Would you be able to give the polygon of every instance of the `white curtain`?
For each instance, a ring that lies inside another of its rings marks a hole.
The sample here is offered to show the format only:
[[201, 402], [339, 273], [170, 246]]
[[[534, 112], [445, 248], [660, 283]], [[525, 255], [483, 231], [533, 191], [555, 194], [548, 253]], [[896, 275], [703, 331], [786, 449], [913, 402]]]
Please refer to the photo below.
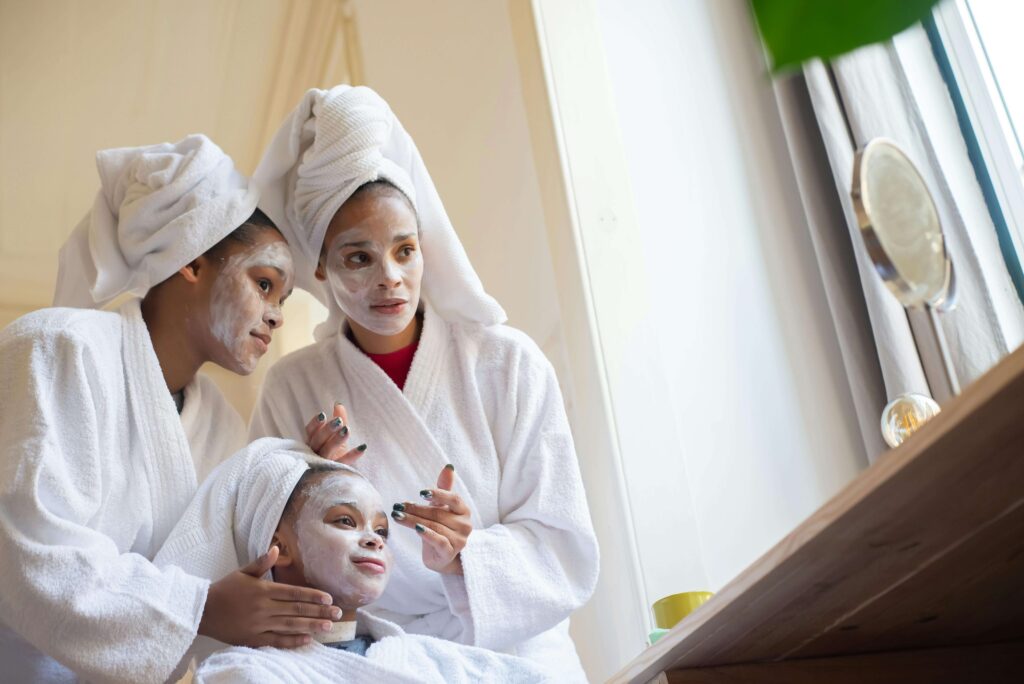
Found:
[[[1024, 312], [999, 251], [996, 233], [971, 165], [949, 95], [923, 29], [917, 25], [888, 42], [863, 48], [826, 66], [820, 62], [808, 64], [800, 75], [778, 81], [776, 91], [830, 303], [869, 457], [874, 458], [885, 449], [879, 438], [879, 420], [885, 403], [902, 393], [915, 392], [934, 397], [941, 404], [951, 398], [940, 356], [934, 345], [926, 312], [905, 312], [875, 272], [862, 243], [850, 195], [855, 150], [879, 135], [894, 140], [918, 166], [934, 198], [956, 273], [959, 305], [954, 311], [940, 317], [961, 386], [966, 386], [1024, 341]], [[823, 176], [822, 146], [832, 179], [831, 198]], [[806, 113], [811, 109], [817, 130]]]

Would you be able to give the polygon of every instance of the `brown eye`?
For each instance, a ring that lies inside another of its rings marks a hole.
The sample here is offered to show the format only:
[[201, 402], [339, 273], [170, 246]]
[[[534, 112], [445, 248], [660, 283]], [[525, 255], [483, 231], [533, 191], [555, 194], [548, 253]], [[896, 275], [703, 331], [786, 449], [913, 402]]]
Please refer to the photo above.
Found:
[[273, 286], [272, 282], [268, 279], [264, 278], [258, 279], [258, 285], [261, 291], [268, 293], [272, 290]]
[[387, 527], [381, 527], [377, 529], [374, 531], [385, 540], [389, 537], [389, 531]]

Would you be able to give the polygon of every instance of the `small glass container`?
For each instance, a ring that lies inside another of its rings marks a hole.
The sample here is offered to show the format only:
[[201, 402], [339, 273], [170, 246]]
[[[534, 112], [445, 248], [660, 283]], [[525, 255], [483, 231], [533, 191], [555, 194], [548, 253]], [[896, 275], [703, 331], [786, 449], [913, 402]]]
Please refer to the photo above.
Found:
[[932, 399], [924, 395], [915, 393], [908, 393], [897, 397], [887, 405], [883, 411], [881, 421], [881, 431], [884, 439], [889, 446], [895, 448], [901, 444], [922, 425], [940, 412], [940, 406]]

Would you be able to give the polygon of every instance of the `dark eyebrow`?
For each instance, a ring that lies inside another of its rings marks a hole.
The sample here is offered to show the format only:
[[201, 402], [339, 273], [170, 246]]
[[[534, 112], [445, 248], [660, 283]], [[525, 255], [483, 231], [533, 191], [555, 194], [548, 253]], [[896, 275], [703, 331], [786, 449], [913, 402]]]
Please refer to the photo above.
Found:
[[257, 263], [250, 268], [269, 268], [275, 271], [282, 280], [287, 280], [287, 274], [279, 267], [275, 265], [266, 263]]
[[410, 233], [398, 235], [394, 238], [393, 243], [397, 243], [402, 242], [416, 236], [416, 233]]
[[350, 242], [344, 243], [340, 246], [341, 248], [348, 247], [365, 247], [370, 245], [372, 243], [369, 241], [358, 241], [354, 242]]

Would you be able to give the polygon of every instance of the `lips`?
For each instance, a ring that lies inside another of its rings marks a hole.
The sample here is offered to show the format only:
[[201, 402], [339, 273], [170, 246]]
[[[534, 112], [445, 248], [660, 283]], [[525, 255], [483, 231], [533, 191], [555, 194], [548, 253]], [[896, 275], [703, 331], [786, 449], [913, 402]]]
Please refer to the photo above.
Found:
[[359, 569], [372, 574], [382, 574], [386, 572], [386, 565], [383, 559], [367, 557], [358, 557], [352, 559], [352, 563]]
[[408, 302], [406, 300], [398, 298], [390, 298], [373, 304], [369, 307], [375, 312], [390, 315], [401, 313]]
[[262, 343], [262, 352], [266, 352], [268, 350], [271, 340], [271, 336], [268, 334], [253, 332], [249, 333], [255, 338]]

